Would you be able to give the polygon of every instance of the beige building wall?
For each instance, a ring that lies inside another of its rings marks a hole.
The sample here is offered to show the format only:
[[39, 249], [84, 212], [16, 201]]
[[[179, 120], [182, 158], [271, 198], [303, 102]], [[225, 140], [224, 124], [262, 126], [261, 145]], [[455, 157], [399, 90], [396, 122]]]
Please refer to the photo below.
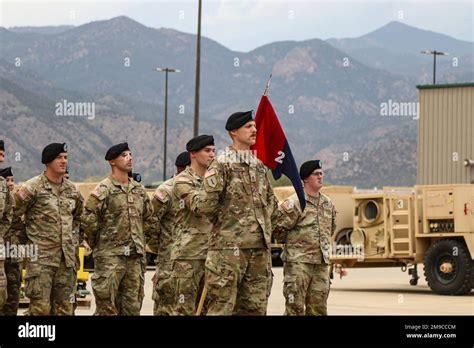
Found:
[[467, 184], [474, 183], [474, 166], [464, 166], [465, 159], [474, 160], [474, 82], [464, 84], [417, 86], [419, 91], [420, 113], [418, 135], [418, 143], [417, 184], [421, 185], [432, 184]]

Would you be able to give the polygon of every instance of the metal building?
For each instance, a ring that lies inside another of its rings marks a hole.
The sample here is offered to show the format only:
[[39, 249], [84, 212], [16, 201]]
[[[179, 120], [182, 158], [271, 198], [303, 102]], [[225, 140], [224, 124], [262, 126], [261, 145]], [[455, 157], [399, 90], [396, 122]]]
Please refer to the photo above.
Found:
[[474, 183], [474, 83], [465, 83], [461, 84], [429, 85], [417, 85], [419, 96], [420, 108], [418, 136], [417, 163], [417, 185], [442, 184], [469, 184]]

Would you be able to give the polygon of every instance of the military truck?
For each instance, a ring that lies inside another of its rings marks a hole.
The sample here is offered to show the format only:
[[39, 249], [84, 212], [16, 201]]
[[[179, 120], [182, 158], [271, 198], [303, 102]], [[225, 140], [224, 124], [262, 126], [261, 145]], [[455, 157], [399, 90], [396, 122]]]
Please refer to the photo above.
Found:
[[429, 287], [436, 293], [444, 295], [462, 295], [470, 292], [474, 284], [474, 185], [423, 185], [412, 188], [392, 188], [388, 187], [376, 192], [356, 192], [351, 195], [353, 206], [353, 229], [339, 230], [333, 237], [334, 244], [332, 262], [348, 267], [376, 267], [401, 266], [404, 271], [408, 268], [411, 276], [410, 285], [417, 285], [418, 279], [417, 264], [424, 264], [425, 276]]

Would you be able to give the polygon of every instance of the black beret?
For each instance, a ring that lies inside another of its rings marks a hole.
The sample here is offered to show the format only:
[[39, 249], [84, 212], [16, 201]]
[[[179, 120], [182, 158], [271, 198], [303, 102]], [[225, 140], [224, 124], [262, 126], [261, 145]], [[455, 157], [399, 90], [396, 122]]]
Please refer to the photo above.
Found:
[[123, 143], [117, 144], [109, 148], [105, 156], [105, 160], [109, 161], [112, 160], [113, 160], [123, 153], [125, 151], [130, 151], [128, 144], [127, 142]]
[[43, 149], [42, 154], [42, 163], [45, 164], [52, 162], [59, 154], [63, 153], [67, 153], [67, 147], [66, 143], [53, 143], [48, 145]]
[[0, 176], [6, 178], [10, 176], [14, 176], [13, 175], [11, 168], [12, 169], [11, 167], [6, 167], [8, 168], [0, 169]]
[[3, 140], [0, 140], [0, 149], [1, 151], [5, 151], [5, 145]]
[[195, 137], [194, 136], [191, 140], [190, 139], [186, 145], [186, 150], [189, 152], [198, 151], [209, 145], [214, 145], [214, 140], [213, 136], [205, 135], [200, 135]]
[[181, 167], [185, 167], [189, 165], [190, 165], [190, 156], [189, 152], [186, 151], [181, 153], [177, 156], [175, 163], [175, 166]]
[[319, 160], [312, 160], [303, 163], [300, 168], [300, 178], [303, 180], [307, 178], [314, 170], [318, 169], [322, 169], [322, 162]]
[[225, 127], [227, 131], [229, 131], [237, 129], [243, 126], [248, 122], [253, 120], [252, 114], [254, 110], [250, 110], [250, 111], [241, 112], [237, 112], [231, 115], [228, 119]]

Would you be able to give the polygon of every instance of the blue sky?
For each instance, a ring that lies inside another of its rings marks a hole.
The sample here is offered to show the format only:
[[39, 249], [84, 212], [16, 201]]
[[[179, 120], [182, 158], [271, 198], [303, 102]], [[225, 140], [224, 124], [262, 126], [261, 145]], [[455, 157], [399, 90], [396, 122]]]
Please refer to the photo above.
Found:
[[[355, 37], [368, 33], [394, 20], [413, 26], [446, 34], [462, 40], [474, 41], [474, 2], [470, 0], [460, 1], [382, 1], [319, 1], [315, 0], [299, 1], [263, 0], [204, 0], [202, 34], [232, 49], [239, 51], [248, 51], [267, 43], [284, 40], [303, 40], [312, 38]], [[126, 1], [106, 0], [55, 0], [51, 1], [33, 0], [0, 0], [0, 25], [4, 27], [20, 26], [77, 25], [124, 15], [128, 16], [145, 25], [156, 28], [165, 27], [195, 34], [197, 23], [197, 0], [175, 1], [151, 0], [130, 0]]]

